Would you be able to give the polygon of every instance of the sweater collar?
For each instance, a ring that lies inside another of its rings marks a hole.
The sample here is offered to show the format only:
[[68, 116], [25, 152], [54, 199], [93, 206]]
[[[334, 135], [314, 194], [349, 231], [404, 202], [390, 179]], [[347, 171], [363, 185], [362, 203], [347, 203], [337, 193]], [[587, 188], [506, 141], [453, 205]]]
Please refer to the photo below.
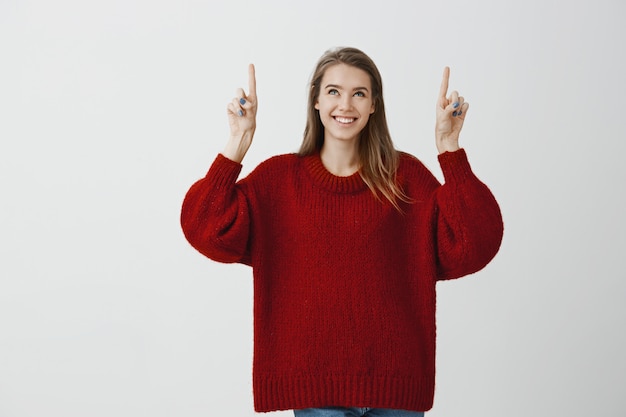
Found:
[[304, 168], [314, 182], [320, 186], [332, 192], [341, 193], [353, 193], [361, 191], [368, 188], [358, 171], [351, 175], [347, 176], [337, 176], [328, 171], [322, 162], [319, 152], [314, 154], [303, 157]]

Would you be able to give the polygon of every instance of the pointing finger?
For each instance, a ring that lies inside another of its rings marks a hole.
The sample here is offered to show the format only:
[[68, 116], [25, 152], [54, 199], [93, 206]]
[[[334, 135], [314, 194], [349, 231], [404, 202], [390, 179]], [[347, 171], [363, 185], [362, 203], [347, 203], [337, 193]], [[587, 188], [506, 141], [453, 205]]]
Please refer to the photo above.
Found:
[[440, 98], [445, 98], [447, 94], [450, 71], [450, 67], [446, 66], [443, 73], [443, 77], [440, 89]]
[[249, 96], [255, 98], [256, 98], [256, 85], [255, 68], [253, 64], [249, 64], [248, 72], [249, 78]]

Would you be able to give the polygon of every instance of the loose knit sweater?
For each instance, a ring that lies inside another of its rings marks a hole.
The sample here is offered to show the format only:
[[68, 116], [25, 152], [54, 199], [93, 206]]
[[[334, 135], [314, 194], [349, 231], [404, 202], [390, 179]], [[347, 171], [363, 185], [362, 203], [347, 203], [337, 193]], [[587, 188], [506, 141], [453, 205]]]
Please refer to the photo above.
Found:
[[254, 287], [254, 339], [253, 384], [255, 410], [259, 412], [329, 406], [390, 408], [423, 411], [432, 408], [435, 382], [435, 285], [438, 280], [457, 278], [481, 270], [499, 250], [503, 231], [500, 209], [489, 189], [473, 174], [463, 149], [438, 156], [446, 184], [441, 185], [418, 159], [402, 152], [396, 179], [412, 202], [400, 202], [400, 212], [383, 197], [377, 198], [357, 173], [346, 177], [335, 176], [325, 169], [318, 154], [303, 157], [292, 154], [276, 156], [262, 163], [247, 176], [237, 182], [242, 166], [218, 154], [206, 176], [191, 186], [182, 204], [181, 224], [186, 238], [200, 253], [218, 262], [238, 262], [252, 266]]

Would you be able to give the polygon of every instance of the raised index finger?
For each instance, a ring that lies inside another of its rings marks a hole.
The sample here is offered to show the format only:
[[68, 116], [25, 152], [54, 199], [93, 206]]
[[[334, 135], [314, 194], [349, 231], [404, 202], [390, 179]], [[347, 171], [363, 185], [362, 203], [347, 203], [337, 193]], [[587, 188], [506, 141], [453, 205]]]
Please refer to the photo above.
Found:
[[445, 98], [447, 94], [449, 78], [450, 74], [450, 67], [446, 66], [443, 73], [443, 77], [440, 89], [440, 97], [441, 97]]
[[256, 83], [255, 72], [255, 68], [253, 64], [249, 64], [248, 72], [249, 76], [249, 90], [248, 95], [252, 97], [256, 98]]

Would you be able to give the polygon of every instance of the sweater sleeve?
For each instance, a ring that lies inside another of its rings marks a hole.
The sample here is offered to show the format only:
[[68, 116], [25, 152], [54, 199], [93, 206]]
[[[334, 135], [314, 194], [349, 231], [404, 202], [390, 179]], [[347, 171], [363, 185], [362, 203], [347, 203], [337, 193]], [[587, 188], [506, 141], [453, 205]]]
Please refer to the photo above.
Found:
[[248, 242], [250, 227], [249, 209], [246, 196], [242, 187], [237, 184], [237, 180], [242, 168], [241, 164], [234, 162], [219, 154], [214, 161], [206, 176], [193, 184], [187, 193], [183, 201], [180, 220], [184, 235], [191, 245], [201, 253], [209, 258], [219, 262], [229, 263], [238, 262], [249, 264]]
[[499, 206], [490, 190], [472, 172], [465, 151], [462, 149], [455, 152], [447, 152], [439, 155], [439, 161], [444, 175], [445, 183], [437, 190], [435, 198], [436, 212], [436, 231], [438, 263], [438, 276], [439, 280], [458, 278], [475, 272], [485, 267], [498, 252], [503, 237], [503, 223]]

